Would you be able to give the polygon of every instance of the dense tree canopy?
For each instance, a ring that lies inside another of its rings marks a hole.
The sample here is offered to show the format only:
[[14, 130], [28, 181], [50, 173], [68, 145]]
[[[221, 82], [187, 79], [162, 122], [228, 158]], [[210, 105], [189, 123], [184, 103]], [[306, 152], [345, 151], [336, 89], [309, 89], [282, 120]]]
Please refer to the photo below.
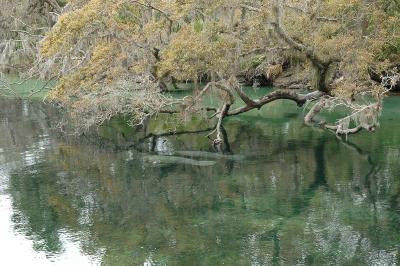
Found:
[[0, 11], [0, 71], [17, 71], [21, 73], [25, 71], [32, 66], [34, 59], [37, 55], [38, 42], [44, 37], [46, 32], [54, 25], [57, 16], [61, 11], [62, 7], [65, 3], [61, 0], [19, 0], [15, 1], [1, 0], [0, 3], [1, 8]]
[[[81, 118], [83, 128], [102, 123], [116, 115], [130, 115], [134, 124], [141, 124], [149, 117], [161, 112], [192, 114], [213, 111], [212, 117], [218, 118], [216, 143], [221, 141], [220, 133], [224, 117], [238, 114], [259, 108], [273, 100], [286, 99], [294, 101], [300, 106], [312, 101], [311, 108], [305, 118], [307, 124], [316, 123], [341, 135], [358, 132], [363, 129], [374, 130], [378, 123], [382, 97], [399, 82], [398, 70], [400, 45], [400, 5], [398, 0], [249, 0], [177, 0], [173, 1], [153, 0], [69, 0], [64, 8], [62, 3], [57, 5], [61, 15], [40, 44], [40, 52], [34, 69], [44, 78], [59, 77], [59, 84], [50, 94], [49, 98], [68, 108], [76, 118]], [[251, 99], [242, 88], [242, 84], [259, 83], [257, 77], [263, 77], [263, 83], [271, 85], [282, 72], [284, 77], [274, 84], [283, 88], [257, 99]], [[175, 100], [164, 93], [172, 83], [175, 87], [177, 82], [193, 82], [195, 89], [194, 95]], [[316, 115], [325, 109], [330, 110], [337, 107], [343, 107], [349, 111], [347, 116], [330, 124], [316, 119]], [[214, 96], [213, 106], [207, 106], [203, 99], [209, 92]], [[50, 9], [55, 9], [55, 1], [38, 1], [45, 4]], [[231, 108], [239, 99], [244, 106], [235, 109]], [[378, 83], [371, 80], [373, 75]]]

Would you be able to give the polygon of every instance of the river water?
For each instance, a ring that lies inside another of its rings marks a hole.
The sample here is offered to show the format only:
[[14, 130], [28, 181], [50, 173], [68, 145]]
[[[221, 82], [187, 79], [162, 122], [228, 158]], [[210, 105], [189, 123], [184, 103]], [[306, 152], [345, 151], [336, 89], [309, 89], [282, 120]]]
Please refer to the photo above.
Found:
[[258, 111], [228, 119], [225, 123], [227, 145], [223, 146], [225, 154], [216, 153], [205, 133], [192, 133], [194, 129], [204, 127], [203, 122], [194, 120], [187, 128], [172, 128], [182, 134], [170, 136], [168, 127], [174, 124], [166, 119], [153, 122], [144, 130], [132, 130], [118, 120], [99, 130], [98, 137], [67, 137], [51, 129], [58, 115], [52, 108], [39, 102], [5, 99], [0, 101], [0, 265], [247, 265], [398, 265], [400, 261], [400, 98], [393, 96], [386, 100], [381, 126], [376, 133], [363, 132], [344, 141], [329, 132], [304, 126], [301, 119], [302, 113], [295, 105], [287, 102], [276, 102]]

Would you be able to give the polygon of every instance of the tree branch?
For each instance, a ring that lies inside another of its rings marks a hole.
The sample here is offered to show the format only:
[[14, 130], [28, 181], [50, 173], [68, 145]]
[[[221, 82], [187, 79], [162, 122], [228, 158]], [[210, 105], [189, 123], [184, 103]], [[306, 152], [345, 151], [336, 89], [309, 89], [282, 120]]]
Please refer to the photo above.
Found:
[[329, 94], [329, 88], [327, 78], [329, 66], [335, 61], [333, 60], [325, 61], [316, 54], [313, 48], [293, 39], [283, 28], [282, 23], [283, 15], [282, 13], [281, 0], [275, 0], [274, 13], [275, 11], [275, 21], [271, 23], [279, 37], [292, 47], [294, 49], [302, 53], [311, 61], [313, 65], [316, 70], [316, 89]]
[[259, 109], [264, 106], [264, 105], [277, 100], [284, 99], [291, 100], [297, 103], [298, 106], [303, 106], [307, 101], [314, 100], [321, 98], [325, 93], [318, 91], [314, 92], [303, 95], [291, 90], [278, 90], [264, 96], [257, 100], [251, 100], [244, 106], [228, 112], [227, 116], [232, 116], [240, 114], [255, 109]]
[[308, 112], [304, 119], [305, 124], [311, 126], [315, 124], [319, 125], [322, 128], [327, 129], [335, 133], [336, 135], [341, 136], [345, 135], [346, 136], [351, 134], [355, 134], [365, 129], [369, 131], [375, 131], [375, 126], [373, 125], [365, 128], [360, 124], [355, 126], [351, 128], [347, 128], [347, 126], [343, 126], [342, 121], [347, 118], [354, 115], [354, 113], [347, 117], [336, 122], [336, 125], [331, 125], [323, 121], [319, 122], [315, 120], [315, 116], [319, 113], [326, 107], [330, 107], [329, 98], [323, 98], [315, 104]]
[[218, 146], [222, 144], [223, 142], [223, 131], [222, 124], [223, 120], [227, 115], [229, 111], [231, 105], [227, 103], [225, 103], [219, 112], [218, 121], [215, 130], [211, 132], [208, 136], [209, 137], [215, 132], [217, 133], [216, 137], [213, 141], [214, 146]]
[[44, 2], [48, 3], [53, 9], [53, 10], [59, 14], [60, 12], [61, 14], [62, 9], [60, 5], [59, 5], [57, 1], [53, 0], [44, 0]]
[[336, 18], [329, 18], [328, 17], [316, 16], [315, 18], [314, 14], [311, 13], [305, 10], [295, 6], [290, 6], [292, 5], [285, 4], [284, 7], [285, 7], [300, 13], [314, 17], [317, 21], [335, 22], [336, 22], [340, 21]]
[[261, 8], [256, 7], [245, 4], [242, 4], [239, 6], [250, 11], [257, 12], [261, 12]]
[[164, 16], [169, 22], [173, 22], [173, 21], [168, 14], [164, 11], [154, 6], [149, 4], [150, 3], [144, 3], [138, 0], [129, 0], [132, 2], [142, 6], [148, 8], [152, 9], [158, 12]]

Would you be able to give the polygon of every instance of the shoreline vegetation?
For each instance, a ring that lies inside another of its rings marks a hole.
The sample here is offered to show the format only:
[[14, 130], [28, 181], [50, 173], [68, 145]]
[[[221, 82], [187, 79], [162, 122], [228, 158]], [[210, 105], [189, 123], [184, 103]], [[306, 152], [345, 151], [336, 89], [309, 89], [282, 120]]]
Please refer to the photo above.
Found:
[[0, 0], [0, 235], [1, 265], [264, 265], [398, 265], [400, 259], [400, 0]]
[[[354, 1], [332, 0], [321, 2], [278, 0], [227, 1], [132, 1], [120, 0], [116, 1], [98, 0], [72, 1], [55, 0], [45, 1], [23, 1], [18, 5], [2, 0], [1, 23], [5, 30], [1, 33], [0, 52], [0, 70], [5, 73], [18, 73], [27, 84], [22, 84], [14, 91], [12, 83], [3, 78], [1, 86], [3, 94], [37, 98], [44, 97], [67, 112], [70, 117], [69, 122], [82, 132], [101, 125], [114, 117], [125, 116], [132, 126], [145, 124], [149, 119], [162, 113], [178, 116], [181, 121], [188, 121], [195, 116], [214, 121], [214, 129], [209, 136], [214, 146], [219, 146], [223, 142], [224, 118], [259, 109], [277, 100], [288, 100], [308, 109], [303, 118], [306, 125], [319, 127], [344, 137], [365, 130], [374, 132], [379, 125], [383, 97], [400, 88], [400, 8], [395, 0]], [[262, 87], [275, 87], [273, 91], [253, 99], [243, 86]], [[344, 108], [347, 112], [343, 117], [328, 121], [320, 114]], [[179, 99], [170, 96], [169, 91], [188, 94]], [[35, 86], [31, 85], [32, 80], [43, 80]], [[206, 105], [209, 98], [213, 98], [213, 106]]]

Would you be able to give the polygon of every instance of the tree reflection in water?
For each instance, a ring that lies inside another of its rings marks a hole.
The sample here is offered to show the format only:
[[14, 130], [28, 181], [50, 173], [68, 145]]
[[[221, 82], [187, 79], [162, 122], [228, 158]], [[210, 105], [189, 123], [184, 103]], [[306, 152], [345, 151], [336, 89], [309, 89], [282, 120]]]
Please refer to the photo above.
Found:
[[[14, 229], [32, 239], [36, 249], [54, 255], [64, 252], [61, 234], [67, 230], [80, 245], [83, 253], [100, 257], [104, 265], [135, 265], [147, 263], [158, 265], [212, 265], [331, 264], [394, 264], [399, 262], [400, 225], [400, 181], [396, 173], [400, 172], [398, 161], [400, 139], [395, 135], [400, 126], [389, 119], [396, 102], [389, 99], [380, 130], [374, 135], [361, 135], [351, 139], [354, 143], [344, 143], [328, 133], [305, 127], [295, 119], [290, 118], [291, 110], [287, 103], [276, 103], [264, 111], [261, 117], [250, 115], [227, 120], [224, 153], [217, 155], [204, 134], [197, 135], [192, 132], [202, 121], [197, 121], [183, 129], [175, 129], [189, 134], [171, 134], [161, 121], [151, 121], [144, 133], [127, 129], [123, 123], [114, 121], [99, 131], [98, 144], [89, 143], [92, 137], [68, 138], [58, 136], [50, 128], [57, 115], [50, 107], [38, 103], [14, 102], [0, 102], [4, 107], [0, 112], [0, 161], [9, 174], [7, 193], [11, 194], [14, 214], [12, 218]], [[275, 115], [273, 108], [287, 109], [287, 117]], [[214, 161], [214, 165], [202, 166], [194, 161]]]

